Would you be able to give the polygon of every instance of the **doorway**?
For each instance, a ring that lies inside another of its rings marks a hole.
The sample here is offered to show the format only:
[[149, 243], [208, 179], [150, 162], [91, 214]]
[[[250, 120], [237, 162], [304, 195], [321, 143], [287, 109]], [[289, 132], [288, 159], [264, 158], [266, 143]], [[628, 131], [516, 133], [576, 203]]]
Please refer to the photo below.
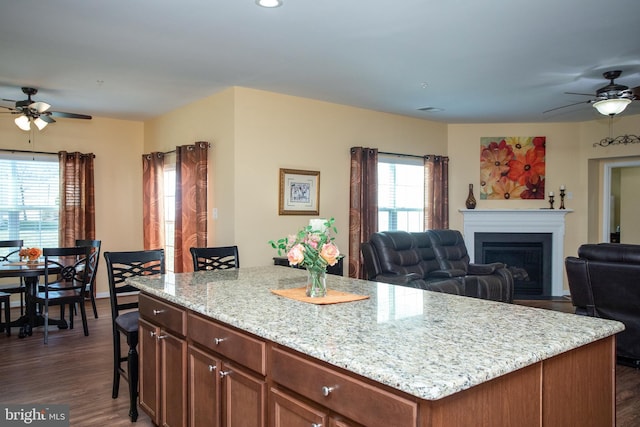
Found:
[[627, 161], [618, 161], [604, 164], [603, 189], [603, 216], [601, 241], [606, 242], [640, 244], [640, 229], [635, 218], [640, 207], [640, 198], [638, 193], [640, 186], [640, 160], [629, 160]]

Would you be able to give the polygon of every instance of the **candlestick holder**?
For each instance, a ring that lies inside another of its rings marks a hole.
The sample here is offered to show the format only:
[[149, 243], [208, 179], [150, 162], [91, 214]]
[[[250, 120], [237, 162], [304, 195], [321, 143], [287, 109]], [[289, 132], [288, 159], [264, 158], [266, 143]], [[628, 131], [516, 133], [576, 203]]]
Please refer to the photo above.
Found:
[[565, 197], [565, 191], [564, 189], [560, 189], [560, 204], [559, 209], [565, 209], [564, 201]]
[[550, 205], [549, 209], [554, 209], [554, 197], [553, 195], [549, 195], [549, 203]]

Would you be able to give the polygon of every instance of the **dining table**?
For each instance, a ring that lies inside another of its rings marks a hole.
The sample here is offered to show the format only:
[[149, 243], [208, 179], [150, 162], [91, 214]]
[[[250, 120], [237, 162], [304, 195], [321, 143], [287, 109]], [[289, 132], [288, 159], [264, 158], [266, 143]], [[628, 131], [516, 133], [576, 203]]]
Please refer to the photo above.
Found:
[[[44, 325], [45, 318], [39, 311], [33, 297], [38, 293], [39, 277], [45, 274], [45, 262], [41, 261], [29, 262], [31, 261], [18, 261], [14, 262], [5, 262], [0, 264], [0, 278], [10, 277], [23, 279], [25, 286], [25, 314], [10, 323], [10, 327], [20, 327], [19, 336], [21, 338], [32, 335], [33, 328]], [[63, 319], [53, 319], [49, 318], [49, 324], [58, 326], [62, 330], [68, 328], [67, 322]], [[49, 274], [56, 274], [61, 270], [57, 264], [49, 264]]]

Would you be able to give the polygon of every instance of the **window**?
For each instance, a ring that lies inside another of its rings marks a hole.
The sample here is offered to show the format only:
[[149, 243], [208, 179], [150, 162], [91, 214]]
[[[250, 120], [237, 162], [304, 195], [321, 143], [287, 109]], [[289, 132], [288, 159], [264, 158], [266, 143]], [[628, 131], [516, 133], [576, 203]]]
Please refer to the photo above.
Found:
[[164, 214], [165, 236], [165, 266], [167, 272], [174, 272], [174, 264], [175, 228], [175, 199], [176, 177], [175, 163], [164, 165]]
[[378, 160], [378, 231], [400, 230], [407, 231], [423, 231], [424, 227], [424, 169], [423, 160], [419, 158], [388, 156], [380, 156]]
[[2, 184], [0, 188], [0, 240], [10, 240], [23, 239], [25, 247], [57, 247], [59, 243], [59, 164], [57, 155], [29, 154], [0, 154], [0, 180]]

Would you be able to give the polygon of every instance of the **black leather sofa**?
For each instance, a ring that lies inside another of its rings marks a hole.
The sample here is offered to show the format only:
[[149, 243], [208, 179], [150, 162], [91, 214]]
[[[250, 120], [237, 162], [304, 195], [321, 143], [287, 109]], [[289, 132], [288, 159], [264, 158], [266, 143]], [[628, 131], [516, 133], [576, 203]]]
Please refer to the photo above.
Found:
[[369, 241], [362, 243], [361, 248], [368, 280], [383, 282], [435, 291], [505, 302], [513, 302], [513, 278], [510, 271], [502, 263], [482, 264], [471, 264], [461, 233], [455, 230], [429, 230], [425, 232], [386, 231], [372, 234]]
[[640, 245], [606, 243], [581, 245], [578, 250], [578, 257], [566, 257], [565, 266], [572, 300], [576, 314], [605, 318], [622, 322], [625, 326], [625, 330], [616, 336], [617, 354], [619, 362], [640, 367]]

